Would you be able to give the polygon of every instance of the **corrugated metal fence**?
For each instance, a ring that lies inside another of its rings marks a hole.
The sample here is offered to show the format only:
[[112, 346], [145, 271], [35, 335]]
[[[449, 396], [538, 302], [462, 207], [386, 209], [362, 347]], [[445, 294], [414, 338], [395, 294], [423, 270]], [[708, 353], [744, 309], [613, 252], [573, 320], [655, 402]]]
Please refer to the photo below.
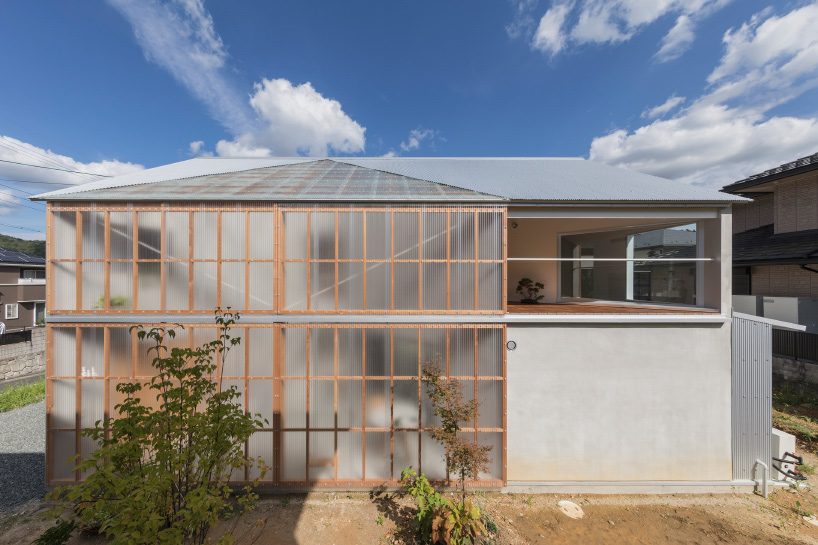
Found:
[[733, 480], [746, 480], [753, 479], [753, 469], [757, 459], [770, 466], [771, 462], [772, 396], [772, 347], [773, 329], [770, 324], [746, 318], [733, 316], [732, 337], [732, 426]]

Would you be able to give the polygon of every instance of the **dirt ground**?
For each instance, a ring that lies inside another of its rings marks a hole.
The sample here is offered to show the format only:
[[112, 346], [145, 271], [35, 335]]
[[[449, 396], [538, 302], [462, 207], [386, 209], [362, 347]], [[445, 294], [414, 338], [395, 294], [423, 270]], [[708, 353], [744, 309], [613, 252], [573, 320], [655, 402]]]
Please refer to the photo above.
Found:
[[[476, 499], [498, 524], [499, 532], [488, 537], [495, 544], [678, 544], [818, 544], [818, 527], [807, 522], [803, 517], [818, 513], [818, 489], [776, 489], [767, 500], [752, 494], [662, 495], [477, 494]], [[407, 531], [411, 502], [393, 494], [355, 493], [313, 493], [301, 495], [261, 497], [256, 510], [246, 519], [228, 521], [213, 532], [214, 539], [227, 528], [231, 528], [238, 543], [263, 545], [308, 544], [346, 545], [414, 542]], [[0, 545], [28, 544], [54, 522], [44, 517], [47, 505], [39, 505], [0, 522]], [[584, 513], [583, 518], [574, 520], [562, 513], [556, 503], [567, 499], [580, 506]], [[97, 537], [77, 536], [68, 543], [72, 545], [104, 544], [107, 540]], [[807, 453], [806, 463], [816, 465], [818, 458]], [[818, 475], [809, 479], [818, 485]]]

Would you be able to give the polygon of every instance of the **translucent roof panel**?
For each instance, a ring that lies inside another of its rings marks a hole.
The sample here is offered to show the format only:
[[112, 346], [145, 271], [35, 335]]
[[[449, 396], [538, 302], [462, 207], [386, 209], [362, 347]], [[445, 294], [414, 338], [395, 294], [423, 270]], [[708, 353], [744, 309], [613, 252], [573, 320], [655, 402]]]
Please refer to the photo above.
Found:
[[250, 200], [285, 201], [441, 201], [501, 201], [497, 196], [330, 160], [316, 160], [310, 162], [191, 177], [172, 180], [83, 191], [61, 195], [60, 200], [141, 200], [164, 201], [193, 200], [243, 201]]

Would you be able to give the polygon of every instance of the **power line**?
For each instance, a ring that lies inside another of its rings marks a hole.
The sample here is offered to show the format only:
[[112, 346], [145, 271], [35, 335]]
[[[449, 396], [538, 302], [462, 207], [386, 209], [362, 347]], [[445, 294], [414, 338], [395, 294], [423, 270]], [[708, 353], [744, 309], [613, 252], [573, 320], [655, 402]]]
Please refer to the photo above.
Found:
[[[16, 153], [21, 153], [46, 166], [70, 169], [70, 165], [61, 160], [58, 160], [46, 154], [36, 150], [25, 147], [22, 143], [17, 143], [7, 138], [5, 139], [0, 139], [0, 145]], [[87, 174], [77, 174], [89, 180], [90, 179]]]
[[35, 184], [58, 185], [76, 185], [71, 183], [63, 182], [51, 182], [41, 181], [21, 180], [11, 179], [0, 177], [0, 180], [9, 182], [26, 183]]
[[[40, 212], [44, 212], [47, 210], [40, 208], [36, 208], [22, 203], [18, 203], [10, 201], [6, 201], [0, 200], [0, 206], [20, 206], [34, 210]], [[2, 199], [3, 195], [0, 195], [0, 199]]]
[[16, 226], [3, 223], [0, 223], [0, 226], [3, 226], [18, 229], [25, 230], [41, 234], [46, 234], [42, 231], [39, 231], [32, 229], [24, 227]]
[[86, 174], [96, 176], [111, 178], [113, 176], [91, 173], [88, 172], [76, 171], [44, 166], [39, 165], [35, 165], [29, 164], [6, 160], [0, 159], [0, 162], [32, 167], [66, 172], [70, 173], [81, 174]]
[[6, 185], [4, 184], [0, 184], [0, 187], [5, 187], [18, 192], [28, 195], [34, 195], [34, 193], [32, 193], [15, 188], [12, 186]]

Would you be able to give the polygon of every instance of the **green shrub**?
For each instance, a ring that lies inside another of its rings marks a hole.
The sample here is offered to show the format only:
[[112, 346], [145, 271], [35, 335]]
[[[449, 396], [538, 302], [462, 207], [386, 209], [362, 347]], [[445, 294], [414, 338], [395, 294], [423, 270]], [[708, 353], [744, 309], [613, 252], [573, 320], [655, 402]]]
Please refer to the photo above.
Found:
[[72, 520], [59, 519], [55, 521], [55, 526], [48, 529], [43, 532], [40, 537], [31, 542], [34, 545], [63, 545], [70, 539], [72, 534], [77, 527], [76, 521]]
[[41, 401], [45, 396], [45, 378], [34, 383], [10, 387], [0, 392], [0, 412], [4, 412], [16, 409], [34, 403]]
[[[236, 402], [242, 396], [235, 388], [219, 389], [216, 375], [218, 358], [224, 363], [227, 352], [241, 341], [228, 333], [240, 315], [217, 311], [216, 322], [220, 329], [219, 338], [198, 348], [166, 348], [165, 339], [175, 337], [174, 329], [136, 327], [138, 337], [153, 342], [148, 352], [154, 356], [152, 364], [157, 373], [146, 387], [137, 382], [117, 384], [117, 391], [125, 395], [125, 400], [116, 406], [119, 416], [96, 424], [95, 428], [82, 432], [99, 445], [98, 449], [79, 463], [78, 468], [86, 473], [85, 481], [77, 485], [58, 488], [49, 496], [75, 508], [84, 527], [98, 527], [101, 534], [113, 539], [112, 544], [202, 544], [222, 516], [248, 511], [257, 497], [253, 490], [257, 481], [241, 490], [234, 504], [229, 483], [231, 475], [254, 463], [244, 457], [244, 444], [257, 427], [264, 427], [259, 415], [251, 416]], [[149, 396], [156, 397], [158, 409], [143, 400]], [[218, 541], [226, 543], [233, 539], [228, 533]]]

